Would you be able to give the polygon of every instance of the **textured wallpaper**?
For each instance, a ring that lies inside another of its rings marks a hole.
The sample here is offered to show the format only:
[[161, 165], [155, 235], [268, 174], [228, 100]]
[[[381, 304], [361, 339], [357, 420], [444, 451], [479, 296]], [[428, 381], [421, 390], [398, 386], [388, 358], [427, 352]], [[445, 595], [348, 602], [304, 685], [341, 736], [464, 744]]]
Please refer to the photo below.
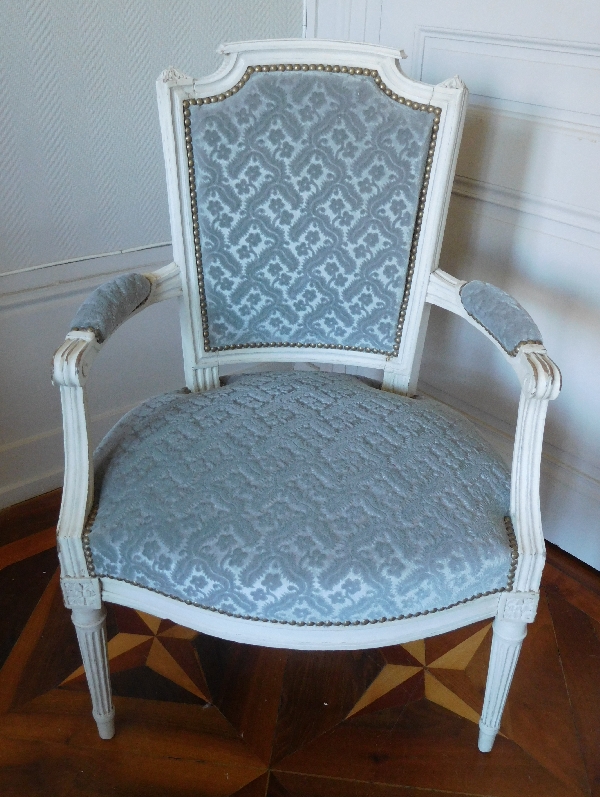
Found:
[[222, 41], [302, 36], [302, 0], [101, 0], [7, 0], [2, 6], [0, 38], [0, 272], [66, 259], [170, 240], [164, 170], [154, 84], [160, 71], [171, 64], [197, 77], [213, 72], [221, 60], [214, 51]]

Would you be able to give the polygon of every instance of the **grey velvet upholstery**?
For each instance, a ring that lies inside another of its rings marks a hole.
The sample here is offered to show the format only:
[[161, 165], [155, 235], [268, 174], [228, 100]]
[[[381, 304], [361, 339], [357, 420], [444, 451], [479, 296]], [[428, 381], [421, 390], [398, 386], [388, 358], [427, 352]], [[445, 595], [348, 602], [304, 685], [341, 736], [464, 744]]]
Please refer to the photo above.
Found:
[[478, 280], [474, 280], [463, 285], [461, 289], [461, 299], [465, 310], [495, 338], [509, 355], [515, 356], [519, 347], [524, 343], [542, 343], [541, 332], [527, 311], [511, 296], [495, 286]]
[[274, 342], [348, 346], [391, 352], [394, 348], [421, 188], [434, 118], [432, 111], [408, 107], [385, 95], [370, 76], [298, 71], [254, 74], [238, 93], [222, 102], [190, 107], [201, 259], [210, 345], [217, 348]]
[[116, 278], [103, 284], [93, 291], [80, 307], [72, 321], [71, 330], [92, 330], [100, 344], [104, 341], [148, 298], [151, 288], [151, 282], [141, 274], [131, 273]]
[[380, 391], [353, 377], [322, 373], [287, 372], [247, 375], [226, 386], [204, 393], [174, 393], [153, 398], [127, 414], [104, 439], [95, 455], [97, 513], [86, 538], [91, 573], [122, 579], [222, 613], [278, 622], [342, 624], [384, 620], [437, 610], [510, 585], [515, 563], [504, 520], [509, 511], [510, 474], [489, 446], [461, 416], [431, 399], [414, 399]]

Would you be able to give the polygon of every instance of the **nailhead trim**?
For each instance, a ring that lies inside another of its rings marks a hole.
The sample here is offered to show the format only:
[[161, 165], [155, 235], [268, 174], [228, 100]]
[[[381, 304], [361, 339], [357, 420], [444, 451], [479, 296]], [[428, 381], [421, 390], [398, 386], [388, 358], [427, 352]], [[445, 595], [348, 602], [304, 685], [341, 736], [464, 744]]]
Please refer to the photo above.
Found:
[[504, 517], [504, 523], [511, 551], [511, 560], [506, 587], [480, 593], [444, 607], [406, 615], [350, 621], [312, 621], [308, 622], [292, 620], [290, 621], [271, 619], [233, 613], [211, 606], [197, 603], [168, 594], [134, 581], [96, 572], [89, 542], [89, 534], [93, 525], [98, 509], [97, 504], [92, 510], [85, 525], [82, 537], [82, 543], [88, 571], [90, 577], [104, 577], [130, 584], [189, 605], [219, 614], [238, 619], [292, 626], [323, 627], [355, 626], [396, 621], [436, 613], [459, 605], [468, 603], [481, 597], [504, 592], [510, 592], [513, 586], [515, 573], [518, 561], [518, 547], [510, 516]]
[[[285, 348], [317, 348], [354, 351], [387, 356], [398, 356], [405, 317], [408, 305], [429, 181], [442, 109], [436, 106], [415, 102], [397, 94], [384, 83], [377, 70], [335, 65], [311, 64], [271, 64], [248, 67], [240, 80], [230, 89], [217, 95], [191, 98], [183, 101], [183, 111], [186, 147], [188, 160], [188, 178], [190, 189], [190, 200], [200, 300], [204, 352], [214, 352], [266, 347]], [[393, 101], [415, 110], [435, 114], [434, 119], [411, 245], [404, 291], [399, 313], [393, 347], [391, 351], [373, 348], [321, 343], [261, 342], [212, 346], [210, 340], [199, 228], [195, 173], [191, 132], [190, 105], [198, 106], [221, 102], [236, 94], [248, 81], [253, 74], [264, 72], [291, 72], [317, 71], [371, 77], [380, 90]]]

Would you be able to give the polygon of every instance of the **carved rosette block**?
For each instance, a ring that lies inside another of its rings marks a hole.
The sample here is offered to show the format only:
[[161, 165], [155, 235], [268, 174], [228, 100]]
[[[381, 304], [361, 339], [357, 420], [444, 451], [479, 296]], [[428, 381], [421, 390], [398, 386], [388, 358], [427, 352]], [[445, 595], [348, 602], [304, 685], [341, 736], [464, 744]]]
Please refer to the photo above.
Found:
[[519, 621], [527, 623], [531, 623], [535, 620], [539, 599], [539, 593], [535, 592], [509, 592], [502, 594], [500, 599], [497, 617], [502, 620]]
[[171, 66], [163, 71], [158, 79], [161, 80], [165, 83], [176, 83], [182, 81], [188, 81], [192, 79], [186, 75], [175, 67]]
[[478, 747], [481, 752], [487, 752], [491, 751], [500, 723], [522, 643], [527, 631], [527, 624], [523, 621], [496, 618], [493, 625], [493, 636], [484, 702], [479, 726], [480, 730]]
[[437, 85], [442, 87], [462, 90], [466, 88], [465, 83], [459, 75], [454, 75], [454, 76], [445, 80]]
[[98, 578], [93, 577], [71, 578], [62, 576], [61, 581], [64, 603], [67, 608], [74, 609], [80, 607], [86, 607], [90, 609], [101, 609], [102, 605], [101, 596], [100, 582]]
[[106, 612], [104, 608], [94, 609], [83, 607], [77, 607], [72, 609], [72, 620], [75, 627], [87, 680], [92, 701], [93, 715], [97, 725], [99, 734], [102, 739], [111, 739], [114, 735], [114, 709], [112, 702], [107, 648], [106, 627], [105, 622]]

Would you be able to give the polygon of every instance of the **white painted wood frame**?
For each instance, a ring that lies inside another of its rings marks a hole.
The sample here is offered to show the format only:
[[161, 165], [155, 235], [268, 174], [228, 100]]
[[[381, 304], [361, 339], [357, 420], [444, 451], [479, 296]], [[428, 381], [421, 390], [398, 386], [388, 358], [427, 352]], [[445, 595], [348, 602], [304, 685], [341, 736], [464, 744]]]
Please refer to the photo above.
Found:
[[[173, 264], [147, 275], [153, 285], [147, 301], [135, 312], [164, 299], [179, 296], [186, 379], [190, 391], [200, 391], [217, 387], [220, 366], [285, 361], [333, 363], [383, 369], [385, 389], [409, 394], [416, 378], [428, 307], [434, 303], [466, 319], [500, 348], [495, 339], [465, 312], [459, 296], [462, 283], [437, 268], [468, 92], [458, 77], [433, 87], [407, 78], [399, 69], [400, 51], [375, 46], [313, 40], [247, 42], [223, 46], [224, 65], [211, 77], [196, 81], [171, 68], [158, 79], [158, 97], [165, 155], [173, 241]], [[253, 65], [290, 64], [335, 65], [376, 69], [388, 88], [411, 101], [441, 107], [441, 117], [402, 342], [397, 356], [314, 348], [252, 348], [215, 353], [204, 352], [182, 110], [184, 100], [227, 93]], [[547, 404], [560, 390], [560, 374], [541, 345], [523, 345], [514, 357], [504, 355], [517, 374], [522, 388], [512, 469], [511, 514], [520, 557], [511, 591], [481, 596], [454, 607], [404, 619], [353, 626], [302, 626], [241, 619], [189, 605], [181, 601], [111, 578], [89, 577], [82, 541], [83, 528], [93, 500], [94, 481], [87, 425], [86, 381], [93, 361], [101, 349], [92, 332], [71, 332], [54, 357], [54, 382], [60, 386], [63, 405], [65, 448], [65, 485], [58, 531], [58, 547], [65, 604], [74, 611], [96, 717], [102, 738], [111, 738], [113, 718], [105, 653], [102, 606], [104, 600], [141, 610], [211, 635], [250, 644], [307, 650], [373, 649], [443, 633], [483, 619], [495, 617], [491, 662], [480, 733], [480, 749], [487, 752], [493, 743], [527, 623], [535, 618], [545, 548], [539, 510], [539, 473], [542, 437]]]

